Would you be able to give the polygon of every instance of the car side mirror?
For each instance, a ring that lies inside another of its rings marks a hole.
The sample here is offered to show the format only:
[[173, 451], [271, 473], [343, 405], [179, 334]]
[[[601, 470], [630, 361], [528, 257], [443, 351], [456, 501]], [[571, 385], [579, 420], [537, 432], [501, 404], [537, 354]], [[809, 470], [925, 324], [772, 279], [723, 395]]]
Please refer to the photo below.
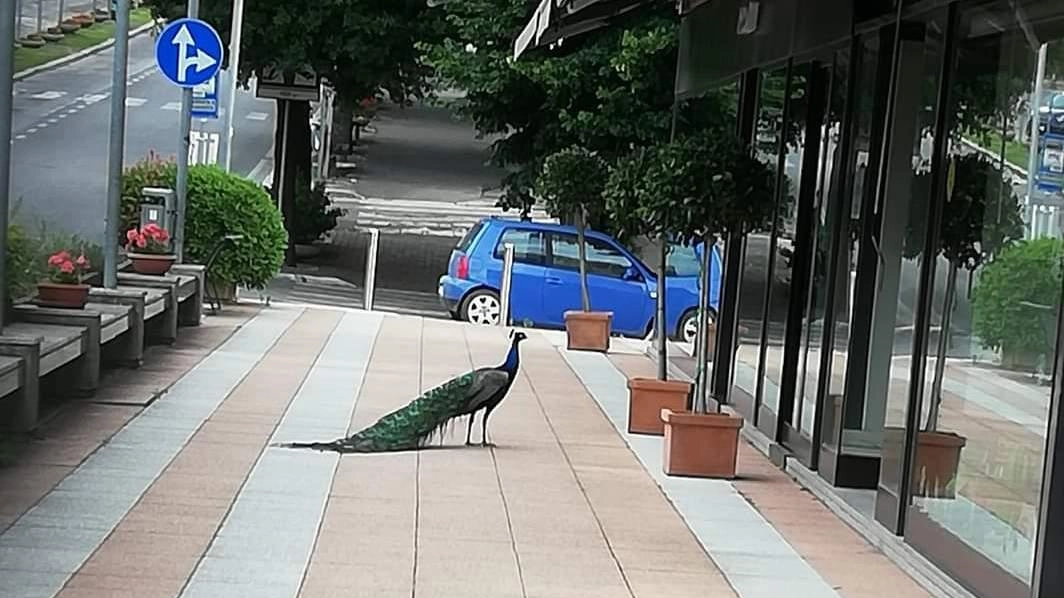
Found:
[[642, 282], [643, 278], [642, 274], [634, 266], [630, 266], [625, 269], [622, 277], [624, 281], [637, 282]]

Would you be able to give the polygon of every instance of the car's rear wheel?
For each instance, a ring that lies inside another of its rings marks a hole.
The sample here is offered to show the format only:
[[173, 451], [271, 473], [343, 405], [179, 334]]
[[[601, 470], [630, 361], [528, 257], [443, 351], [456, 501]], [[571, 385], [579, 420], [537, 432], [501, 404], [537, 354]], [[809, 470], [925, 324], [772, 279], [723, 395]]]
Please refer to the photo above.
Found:
[[501, 312], [501, 302], [498, 294], [488, 289], [479, 289], [469, 294], [463, 302], [461, 310], [462, 319], [473, 324], [484, 325], [498, 325]]
[[[677, 335], [678, 340], [689, 343], [695, 343], [698, 331], [698, 314], [697, 309], [689, 309], [681, 318], [678, 326]], [[716, 314], [711, 308], [708, 314], [708, 321], [715, 324]]]

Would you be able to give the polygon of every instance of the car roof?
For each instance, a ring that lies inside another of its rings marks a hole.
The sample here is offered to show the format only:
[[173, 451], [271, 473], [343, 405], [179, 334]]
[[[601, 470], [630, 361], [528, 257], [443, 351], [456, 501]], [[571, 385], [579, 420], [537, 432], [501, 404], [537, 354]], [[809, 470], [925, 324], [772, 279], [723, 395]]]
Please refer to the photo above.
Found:
[[[482, 219], [481, 222], [487, 227], [500, 227], [519, 228], [527, 230], [538, 230], [546, 232], [572, 233], [576, 233], [576, 227], [571, 225], [567, 225], [549, 222], [521, 220], [517, 218], [492, 216]], [[595, 236], [612, 239], [608, 234], [591, 229], [586, 229], [584, 232], [590, 236]]]

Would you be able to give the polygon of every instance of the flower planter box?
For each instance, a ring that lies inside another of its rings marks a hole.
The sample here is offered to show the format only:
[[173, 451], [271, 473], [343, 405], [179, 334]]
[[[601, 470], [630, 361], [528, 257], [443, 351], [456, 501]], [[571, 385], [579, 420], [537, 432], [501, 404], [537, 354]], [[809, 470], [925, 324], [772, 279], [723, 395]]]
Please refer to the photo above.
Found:
[[740, 417], [722, 413], [698, 414], [687, 412], [676, 412], [664, 408], [659, 415], [664, 424], [664, 471], [667, 475], [688, 477], [734, 479], [736, 472], [739, 432], [744, 420]]
[[176, 260], [176, 255], [170, 254], [151, 254], [127, 253], [127, 256], [130, 260], [135, 273], [148, 275], [162, 275], [168, 272]]
[[90, 286], [85, 284], [69, 284], [46, 282], [41, 282], [37, 284], [38, 291], [37, 304], [47, 307], [74, 309], [82, 309], [88, 301]]
[[691, 383], [674, 380], [659, 380], [651, 378], [633, 378], [628, 380], [629, 398], [628, 433], [660, 436], [664, 435], [664, 423], [661, 417], [662, 409], [677, 412], [685, 411], [692, 387]]
[[913, 495], [921, 497], [955, 499], [956, 495], [956, 485], [961, 451], [966, 443], [966, 438], [951, 432], [934, 432], [922, 431], [918, 434], [916, 462], [912, 479]]
[[567, 349], [572, 350], [579, 350], [607, 352], [610, 346], [610, 333], [612, 321], [612, 312], [596, 312], [568, 311], [564, 314], [567, 337]]

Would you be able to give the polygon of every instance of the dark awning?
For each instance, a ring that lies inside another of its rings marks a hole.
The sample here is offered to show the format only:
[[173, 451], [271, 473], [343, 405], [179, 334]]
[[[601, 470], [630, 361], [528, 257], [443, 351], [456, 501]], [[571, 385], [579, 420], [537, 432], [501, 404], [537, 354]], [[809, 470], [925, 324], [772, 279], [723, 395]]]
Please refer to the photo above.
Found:
[[608, 25], [612, 19], [642, 5], [649, 0], [541, 0], [531, 18], [514, 43], [514, 52], [513, 56], [515, 60], [527, 51], [560, 43], [564, 40]]

